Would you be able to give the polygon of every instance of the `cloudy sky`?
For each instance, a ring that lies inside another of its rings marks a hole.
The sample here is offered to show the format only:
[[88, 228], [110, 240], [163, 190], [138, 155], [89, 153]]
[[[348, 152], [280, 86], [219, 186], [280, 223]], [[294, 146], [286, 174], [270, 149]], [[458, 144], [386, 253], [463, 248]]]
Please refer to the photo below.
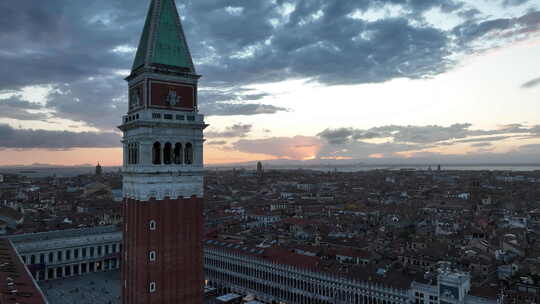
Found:
[[[333, 159], [373, 161], [396, 160], [426, 162], [538, 162], [540, 152], [540, 0], [177, 0], [178, 5], [197, 70], [201, 75], [200, 106], [208, 121], [205, 157], [208, 164], [280, 159], [329, 161]], [[71, 1], [65, 0], [0, 1], [0, 165], [43, 163], [68, 165], [100, 162], [106, 165], [121, 164], [120, 134], [116, 128], [127, 109], [127, 86], [123, 78], [128, 74], [143, 25], [149, 1], [118, 0]]]

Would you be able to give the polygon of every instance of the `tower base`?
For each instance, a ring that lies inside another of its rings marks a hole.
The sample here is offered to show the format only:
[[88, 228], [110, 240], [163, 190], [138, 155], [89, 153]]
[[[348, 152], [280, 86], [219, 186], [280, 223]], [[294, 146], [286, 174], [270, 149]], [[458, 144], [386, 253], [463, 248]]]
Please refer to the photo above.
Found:
[[202, 304], [204, 279], [203, 270], [203, 249], [202, 245], [203, 229], [203, 198], [192, 197], [187, 199], [172, 199], [141, 201], [125, 198], [124, 203], [124, 225], [123, 230], [124, 238], [122, 276], [122, 304], [128, 304]]

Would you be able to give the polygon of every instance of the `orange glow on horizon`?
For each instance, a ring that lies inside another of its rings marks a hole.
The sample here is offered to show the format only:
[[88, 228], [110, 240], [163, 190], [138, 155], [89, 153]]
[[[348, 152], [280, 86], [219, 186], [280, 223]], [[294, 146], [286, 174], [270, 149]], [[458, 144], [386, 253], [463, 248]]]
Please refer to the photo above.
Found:
[[204, 158], [205, 164], [212, 165], [218, 165], [223, 164], [223, 165], [235, 163], [239, 163], [257, 161], [261, 161], [272, 160], [277, 159], [277, 157], [265, 154], [247, 153], [231, 150], [226, 150], [214, 147], [205, 147]]
[[96, 148], [78, 149], [62, 150], [32, 149], [12, 149], [0, 150], [0, 166], [19, 165], [46, 164], [61, 166], [92, 165], [99, 163], [104, 166], [120, 166], [122, 163], [122, 148]]
[[346, 157], [337, 156], [333, 157], [322, 157], [319, 159], [324, 160], [351, 160], [354, 158], [350, 157]]
[[[0, 166], [44, 164], [58, 166], [75, 166], [86, 165], [95, 166], [98, 162], [104, 166], [122, 166], [122, 148], [79, 148], [67, 150], [27, 149], [0, 149]], [[209, 145], [205, 146], [204, 160], [206, 165], [225, 165], [239, 163], [274, 160], [278, 159], [299, 160], [310, 160], [317, 159], [321, 148], [320, 144], [298, 145], [290, 145], [289, 141], [282, 145], [273, 147], [273, 149], [281, 149], [279, 153], [285, 155], [278, 157], [277, 151], [268, 151], [276, 154], [253, 153], [236, 151], [226, 147]], [[454, 145], [433, 147], [429, 149], [394, 152], [393, 156], [405, 158], [421, 157], [427, 153], [434, 153], [441, 156], [450, 155], [464, 155], [485, 152], [485, 148], [474, 147], [469, 143], [455, 143]], [[532, 144], [539, 144], [539, 138], [512, 138], [505, 140], [501, 140], [489, 147], [489, 153], [511, 153], [518, 150], [521, 145]], [[350, 160], [355, 158], [340, 156], [326, 156], [319, 159], [324, 160]], [[383, 159], [388, 156], [382, 153], [374, 153], [367, 156], [372, 159]]]
[[[27, 166], [35, 164], [43, 164], [59, 166], [72, 166], [89, 165], [94, 166], [98, 163], [104, 166], [121, 166], [123, 154], [121, 148], [87, 148], [83, 149], [58, 150], [38, 149], [10, 149], [0, 150], [0, 166], [5, 166], [22, 165]], [[254, 161], [261, 161], [277, 159], [277, 157], [263, 154], [248, 153], [210, 148], [205, 148], [205, 164], [212, 165], [238, 163]]]

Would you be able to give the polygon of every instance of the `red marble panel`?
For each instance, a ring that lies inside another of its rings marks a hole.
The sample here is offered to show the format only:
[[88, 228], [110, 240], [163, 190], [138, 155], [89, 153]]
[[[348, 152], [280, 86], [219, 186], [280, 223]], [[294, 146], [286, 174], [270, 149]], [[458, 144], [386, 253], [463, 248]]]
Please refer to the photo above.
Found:
[[[150, 106], [153, 107], [172, 110], [192, 110], [196, 105], [196, 87], [193, 85], [187, 84], [150, 81]], [[171, 104], [168, 96], [172, 93], [177, 95], [176, 104]]]
[[144, 107], [145, 97], [144, 82], [140, 82], [130, 87], [129, 92], [129, 98], [128, 102], [129, 106], [129, 110], [128, 113], [135, 111]]

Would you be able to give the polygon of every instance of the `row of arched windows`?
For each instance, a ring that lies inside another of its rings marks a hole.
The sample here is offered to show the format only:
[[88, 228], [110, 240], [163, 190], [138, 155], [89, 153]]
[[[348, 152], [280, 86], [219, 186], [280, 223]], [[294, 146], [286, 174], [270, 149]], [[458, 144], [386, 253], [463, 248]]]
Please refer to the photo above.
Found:
[[138, 162], [139, 154], [138, 150], [139, 151], [138, 143], [130, 143], [132, 144], [128, 144], [128, 164], [137, 164]]
[[[393, 304], [408, 303], [406, 292], [400, 293], [394, 293], [385, 288], [374, 290], [370, 287], [355, 285], [338, 285], [323, 278], [316, 278], [293, 271], [280, 271], [274, 268], [261, 266], [258, 262], [251, 263], [234, 259], [229, 256], [221, 257], [209, 253], [205, 250], [204, 264], [206, 277], [212, 283], [226, 287], [233, 287], [243, 289], [253, 290], [277, 299], [281, 299], [295, 303], [315, 303], [328, 304], [333, 303], [370, 304]], [[330, 298], [335, 300], [333, 302], [321, 300], [321, 298]]]
[[184, 147], [181, 143], [176, 143], [173, 148], [172, 144], [168, 142], [163, 145], [163, 149], [160, 142], [156, 142], [153, 144], [152, 155], [152, 162], [154, 165], [167, 164], [186, 164], [188, 165], [193, 164], [193, 145], [190, 143], [186, 143]]

